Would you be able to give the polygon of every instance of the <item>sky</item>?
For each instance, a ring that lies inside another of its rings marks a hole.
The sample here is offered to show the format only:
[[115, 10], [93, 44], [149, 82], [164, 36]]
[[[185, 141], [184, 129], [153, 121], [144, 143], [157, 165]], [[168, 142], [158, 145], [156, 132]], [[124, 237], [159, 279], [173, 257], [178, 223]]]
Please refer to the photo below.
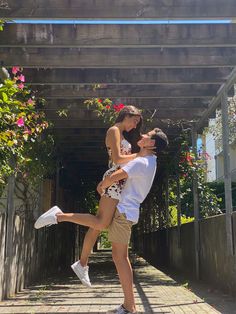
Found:
[[17, 19], [13, 21], [9, 21], [8, 23], [34, 24], [114, 24], [150, 24], [202, 24], [228, 24], [234, 22], [231, 20], [60, 20], [45, 20], [47, 19], [41, 20], [29, 20]]

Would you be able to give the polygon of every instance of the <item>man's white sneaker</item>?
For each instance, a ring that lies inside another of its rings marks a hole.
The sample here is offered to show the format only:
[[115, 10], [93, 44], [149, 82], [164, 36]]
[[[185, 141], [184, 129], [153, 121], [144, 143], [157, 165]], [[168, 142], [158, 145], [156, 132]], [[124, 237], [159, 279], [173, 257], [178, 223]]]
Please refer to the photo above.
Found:
[[91, 284], [88, 273], [89, 267], [87, 266], [83, 267], [80, 263], [80, 261], [78, 261], [71, 265], [71, 267], [72, 269], [81, 281], [83, 285], [87, 286], [87, 287], [91, 288], [92, 285]]
[[55, 206], [53, 207], [39, 217], [36, 221], [34, 225], [35, 228], [37, 229], [41, 228], [45, 226], [48, 226], [59, 223], [57, 221], [56, 213], [64, 213], [61, 210], [58, 206]]
[[132, 313], [125, 309], [123, 305], [120, 305], [119, 307], [113, 310], [110, 310], [105, 313], [107, 314], [136, 314], [137, 312]]

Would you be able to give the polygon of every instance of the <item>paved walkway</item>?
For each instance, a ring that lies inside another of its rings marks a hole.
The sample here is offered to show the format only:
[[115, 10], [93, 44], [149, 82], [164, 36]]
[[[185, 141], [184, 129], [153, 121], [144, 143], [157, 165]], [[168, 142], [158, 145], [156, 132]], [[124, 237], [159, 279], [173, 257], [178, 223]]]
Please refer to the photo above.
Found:
[[[63, 276], [63, 279], [54, 278], [24, 290], [14, 298], [0, 303], [0, 313], [8, 314], [12, 313], [16, 314], [21, 313], [85, 313], [106, 313], [106, 310], [116, 307], [122, 302], [122, 293], [116, 273], [111, 258], [110, 253], [97, 253], [93, 255], [90, 270], [91, 280], [93, 284], [93, 289], [88, 289], [81, 285], [72, 272], [67, 276]], [[144, 313], [184, 313], [188, 314], [195, 313], [205, 313], [209, 314], [218, 313], [232, 314], [236, 313], [236, 302], [229, 300], [224, 304], [217, 304], [217, 299], [212, 298], [211, 302], [215, 303], [214, 308], [205, 301], [192, 292], [188, 290], [160, 271], [151, 266], [141, 259], [135, 261], [135, 294], [139, 312]], [[201, 294], [205, 290], [201, 290]]]

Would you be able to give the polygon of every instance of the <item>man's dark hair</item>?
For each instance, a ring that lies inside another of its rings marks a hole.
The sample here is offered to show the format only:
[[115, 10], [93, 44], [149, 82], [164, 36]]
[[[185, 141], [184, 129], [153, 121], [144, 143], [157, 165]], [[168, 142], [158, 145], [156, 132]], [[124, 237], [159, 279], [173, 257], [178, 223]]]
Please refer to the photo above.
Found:
[[154, 133], [151, 137], [151, 139], [155, 140], [155, 145], [156, 149], [155, 150], [157, 154], [166, 149], [169, 143], [167, 136], [161, 129], [155, 129], [155, 135]]

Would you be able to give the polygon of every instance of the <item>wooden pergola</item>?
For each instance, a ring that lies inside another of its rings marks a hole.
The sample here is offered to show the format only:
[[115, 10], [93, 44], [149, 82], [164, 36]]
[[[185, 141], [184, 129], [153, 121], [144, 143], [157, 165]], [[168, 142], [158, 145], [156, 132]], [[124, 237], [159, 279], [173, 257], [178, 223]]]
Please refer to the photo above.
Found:
[[[85, 108], [84, 99], [91, 97], [108, 97], [117, 102], [132, 104], [144, 109], [156, 110], [156, 123], [165, 130], [171, 139], [179, 133], [179, 128], [170, 124], [170, 120], [174, 122], [181, 120], [187, 125], [192, 127], [193, 145], [196, 151], [196, 135], [207, 123], [208, 118], [214, 116], [215, 109], [222, 104], [223, 112], [223, 130], [225, 165], [226, 208], [229, 251], [232, 253], [232, 227], [231, 223], [232, 203], [231, 197], [227, 113], [227, 94], [233, 94], [232, 88], [236, 77], [236, 23], [216, 24], [202, 23], [174, 24], [170, 23], [154, 24], [134, 24], [140, 20], [194, 20], [229, 19], [236, 20], [236, 7], [235, 0], [176, 0], [172, 1], [158, 0], [115, 0], [0, 0], [0, 17], [9, 19], [46, 20], [41, 24], [14, 23], [5, 25], [4, 30], [0, 35], [0, 60], [5, 67], [19, 65], [23, 67], [27, 79], [47, 101], [45, 109], [48, 117], [52, 120], [61, 146], [61, 151], [68, 160], [83, 166], [86, 162], [87, 166], [94, 171], [106, 161], [106, 152], [103, 144], [105, 132], [103, 123], [94, 115]], [[198, 258], [199, 242], [197, 186], [195, 181], [194, 189], [195, 201], [195, 226], [196, 270], [198, 274]], [[104, 21], [97, 24], [52, 24], [54, 19], [83, 20]], [[56, 111], [69, 108], [67, 119], [59, 118]], [[133, 21], [127, 24], [119, 24], [120, 20]], [[93, 84], [100, 84], [99, 88], [94, 91]], [[110, 19], [115, 23], [106, 24]]]

